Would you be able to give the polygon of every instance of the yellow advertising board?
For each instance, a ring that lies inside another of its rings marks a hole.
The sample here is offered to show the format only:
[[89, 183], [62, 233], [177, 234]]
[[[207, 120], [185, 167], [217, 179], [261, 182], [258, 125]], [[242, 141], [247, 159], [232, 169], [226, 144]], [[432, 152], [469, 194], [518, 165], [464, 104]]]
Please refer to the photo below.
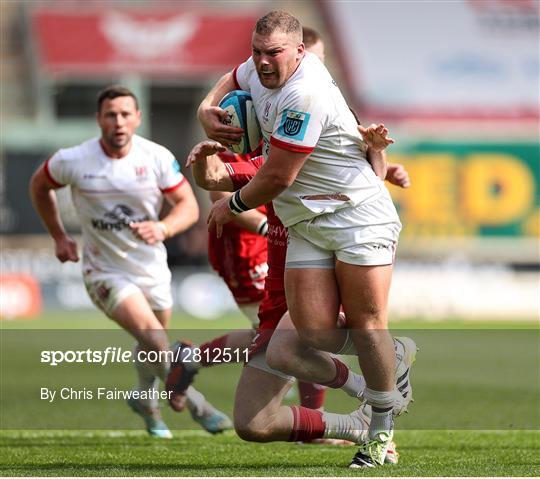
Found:
[[403, 225], [402, 238], [457, 237], [471, 236], [516, 238], [523, 237], [538, 238], [540, 234], [540, 145], [535, 143], [481, 144], [469, 143], [419, 143], [399, 152], [389, 155], [389, 161], [403, 163], [411, 176], [412, 185], [408, 190], [391, 186], [390, 190], [399, 212]]

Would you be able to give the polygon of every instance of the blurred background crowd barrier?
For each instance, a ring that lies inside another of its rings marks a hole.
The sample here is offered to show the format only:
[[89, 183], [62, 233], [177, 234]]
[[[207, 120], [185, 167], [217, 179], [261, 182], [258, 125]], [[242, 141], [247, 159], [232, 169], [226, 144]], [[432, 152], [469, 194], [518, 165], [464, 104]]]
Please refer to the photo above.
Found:
[[[389, 160], [403, 163], [411, 173], [412, 187], [406, 190], [390, 188], [404, 224], [390, 301], [392, 317], [516, 319], [539, 318], [540, 159], [539, 124], [539, 3], [534, 0], [462, 0], [451, 2], [336, 2], [328, 0], [309, 2], [275, 1], [271, 8], [284, 8], [321, 33], [327, 47], [327, 65], [364, 125], [384, 121], [397, 143], [389, 149]], [[199, 102], [217, 78], [250, 56], [250, 37], [255, 21], [269, 9], [267, 2], [79, 1], [1, 1], [1, 81], [2, 85], [0, 167], [1, 315], [5, 318], [37, 316], [41, 310], [92, 309], [81, 282], [79, 264], [60, 265], [53, 256], [52, 245], [31, 205], [27, 192], [29, 178], [37, 165], [61, 147], [72, 146], [99, 134], [94, 119], [96, 93], [108, 83], [122, 83], [134, 90], [142, 105], [143, 123], [139, 133], [171, 149], [182, 167], [188, 151], [204, 137], [195, 115]], [[206, 192], [195, 190], [203, 210], [200, 222], [185, 234], [167, 241], [177, 310], [210, 319], [235, 308], [223, 283], [208, 270], [205, 217], [209, 204]], [[79, 226], [66, 191], [59, 191], [63, 219], [75, 236]]]

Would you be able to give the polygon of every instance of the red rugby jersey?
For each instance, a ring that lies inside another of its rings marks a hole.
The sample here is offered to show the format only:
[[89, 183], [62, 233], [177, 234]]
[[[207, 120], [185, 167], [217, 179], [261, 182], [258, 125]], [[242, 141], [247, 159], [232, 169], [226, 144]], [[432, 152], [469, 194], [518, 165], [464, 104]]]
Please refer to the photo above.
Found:
[[[224, 225], [222, 235], [219, 239], [213, 234], [209, 234], [208, 249], [209, 261], [214, 270], [222, 277], [231, 291], [237, 303], [242, 304], [257, 302], [263, 300], [265, 280], [267, 273], [267, 242], [266, 238], [256, 233], [251, 232], [233, 222]], [[227, 152], [219, 155], [222, 160], [230, 165], [239, 165], [247, 163], [253, 155], [240, 155]], [[263, 213], [267, 213], [264, 206], [257, 209]]]
[[[266, 279], [266, 293], [260, 307], [259, 312], [260, 323], [259, 330], [269, 329], [273, 330], [287, 310], [284, 287], [284, 277], [288, 232], [275, 213], [271, 202], [266, 205], [266, 210], [269, 227], [267, 240], [268, 244], [268, 275]], [[247, 162], [228, 163], [227, 168], [235, 189], [239, 189], [250, 181], [264, 162], [264, 158], [259, 156]], [[264, 341], [264, 335], [260, 335], [262, 343], [266, 343], [270, 336]]]

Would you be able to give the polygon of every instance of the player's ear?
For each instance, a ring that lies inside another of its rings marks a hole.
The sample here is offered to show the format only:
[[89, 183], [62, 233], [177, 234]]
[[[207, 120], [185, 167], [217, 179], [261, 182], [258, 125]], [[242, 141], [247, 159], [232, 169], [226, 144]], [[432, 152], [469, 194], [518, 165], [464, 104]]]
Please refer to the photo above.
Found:
[[297, 57], [300, 59], [304, 54], [305, 50], [305, 46], [303, 42], [302, 42], [298, 45], [297, 50]]
[[141, 123], [142, 119], [142, 114], [141, 110], [136, 110], [137, 127], [139, 127]]

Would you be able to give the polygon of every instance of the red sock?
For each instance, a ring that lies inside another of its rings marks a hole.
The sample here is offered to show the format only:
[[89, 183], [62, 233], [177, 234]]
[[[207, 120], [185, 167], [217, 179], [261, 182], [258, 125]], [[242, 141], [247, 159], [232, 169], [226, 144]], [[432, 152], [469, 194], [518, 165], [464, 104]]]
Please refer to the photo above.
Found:
[[299, 381], [298, 386], [300, 397], [300, 402], [301, 406], [311, 409], [320, 409], [323, 405], [325, 397], [325, 391], [324, 387], [316, 384]]
[[200, 346], [201, 354], [201, 360], [200, 365], [204, 367], [209, 367], [222, 362], [223, 356], [223, 350], [226, 346], [228, 335], [223, 335], [208, 342], [204, 343]]
[[290, 406], [293, 414], [293, 427], [288, 442], [306, 441], [323, 437], [325, 429], [325, 425], [322, 419], [322, 412], [315, 410], [299, 406]]
[[340, 388], [344, 385], [348, 378], [349, 374], [349, 370], [347, 366], [343, 362], [333, 356], [332, 359], [336, 367], [336, 374], [335, 378], [331, 381], [326, 383], [319, 383], [322, 385], [327, 387], [336, 389]]

